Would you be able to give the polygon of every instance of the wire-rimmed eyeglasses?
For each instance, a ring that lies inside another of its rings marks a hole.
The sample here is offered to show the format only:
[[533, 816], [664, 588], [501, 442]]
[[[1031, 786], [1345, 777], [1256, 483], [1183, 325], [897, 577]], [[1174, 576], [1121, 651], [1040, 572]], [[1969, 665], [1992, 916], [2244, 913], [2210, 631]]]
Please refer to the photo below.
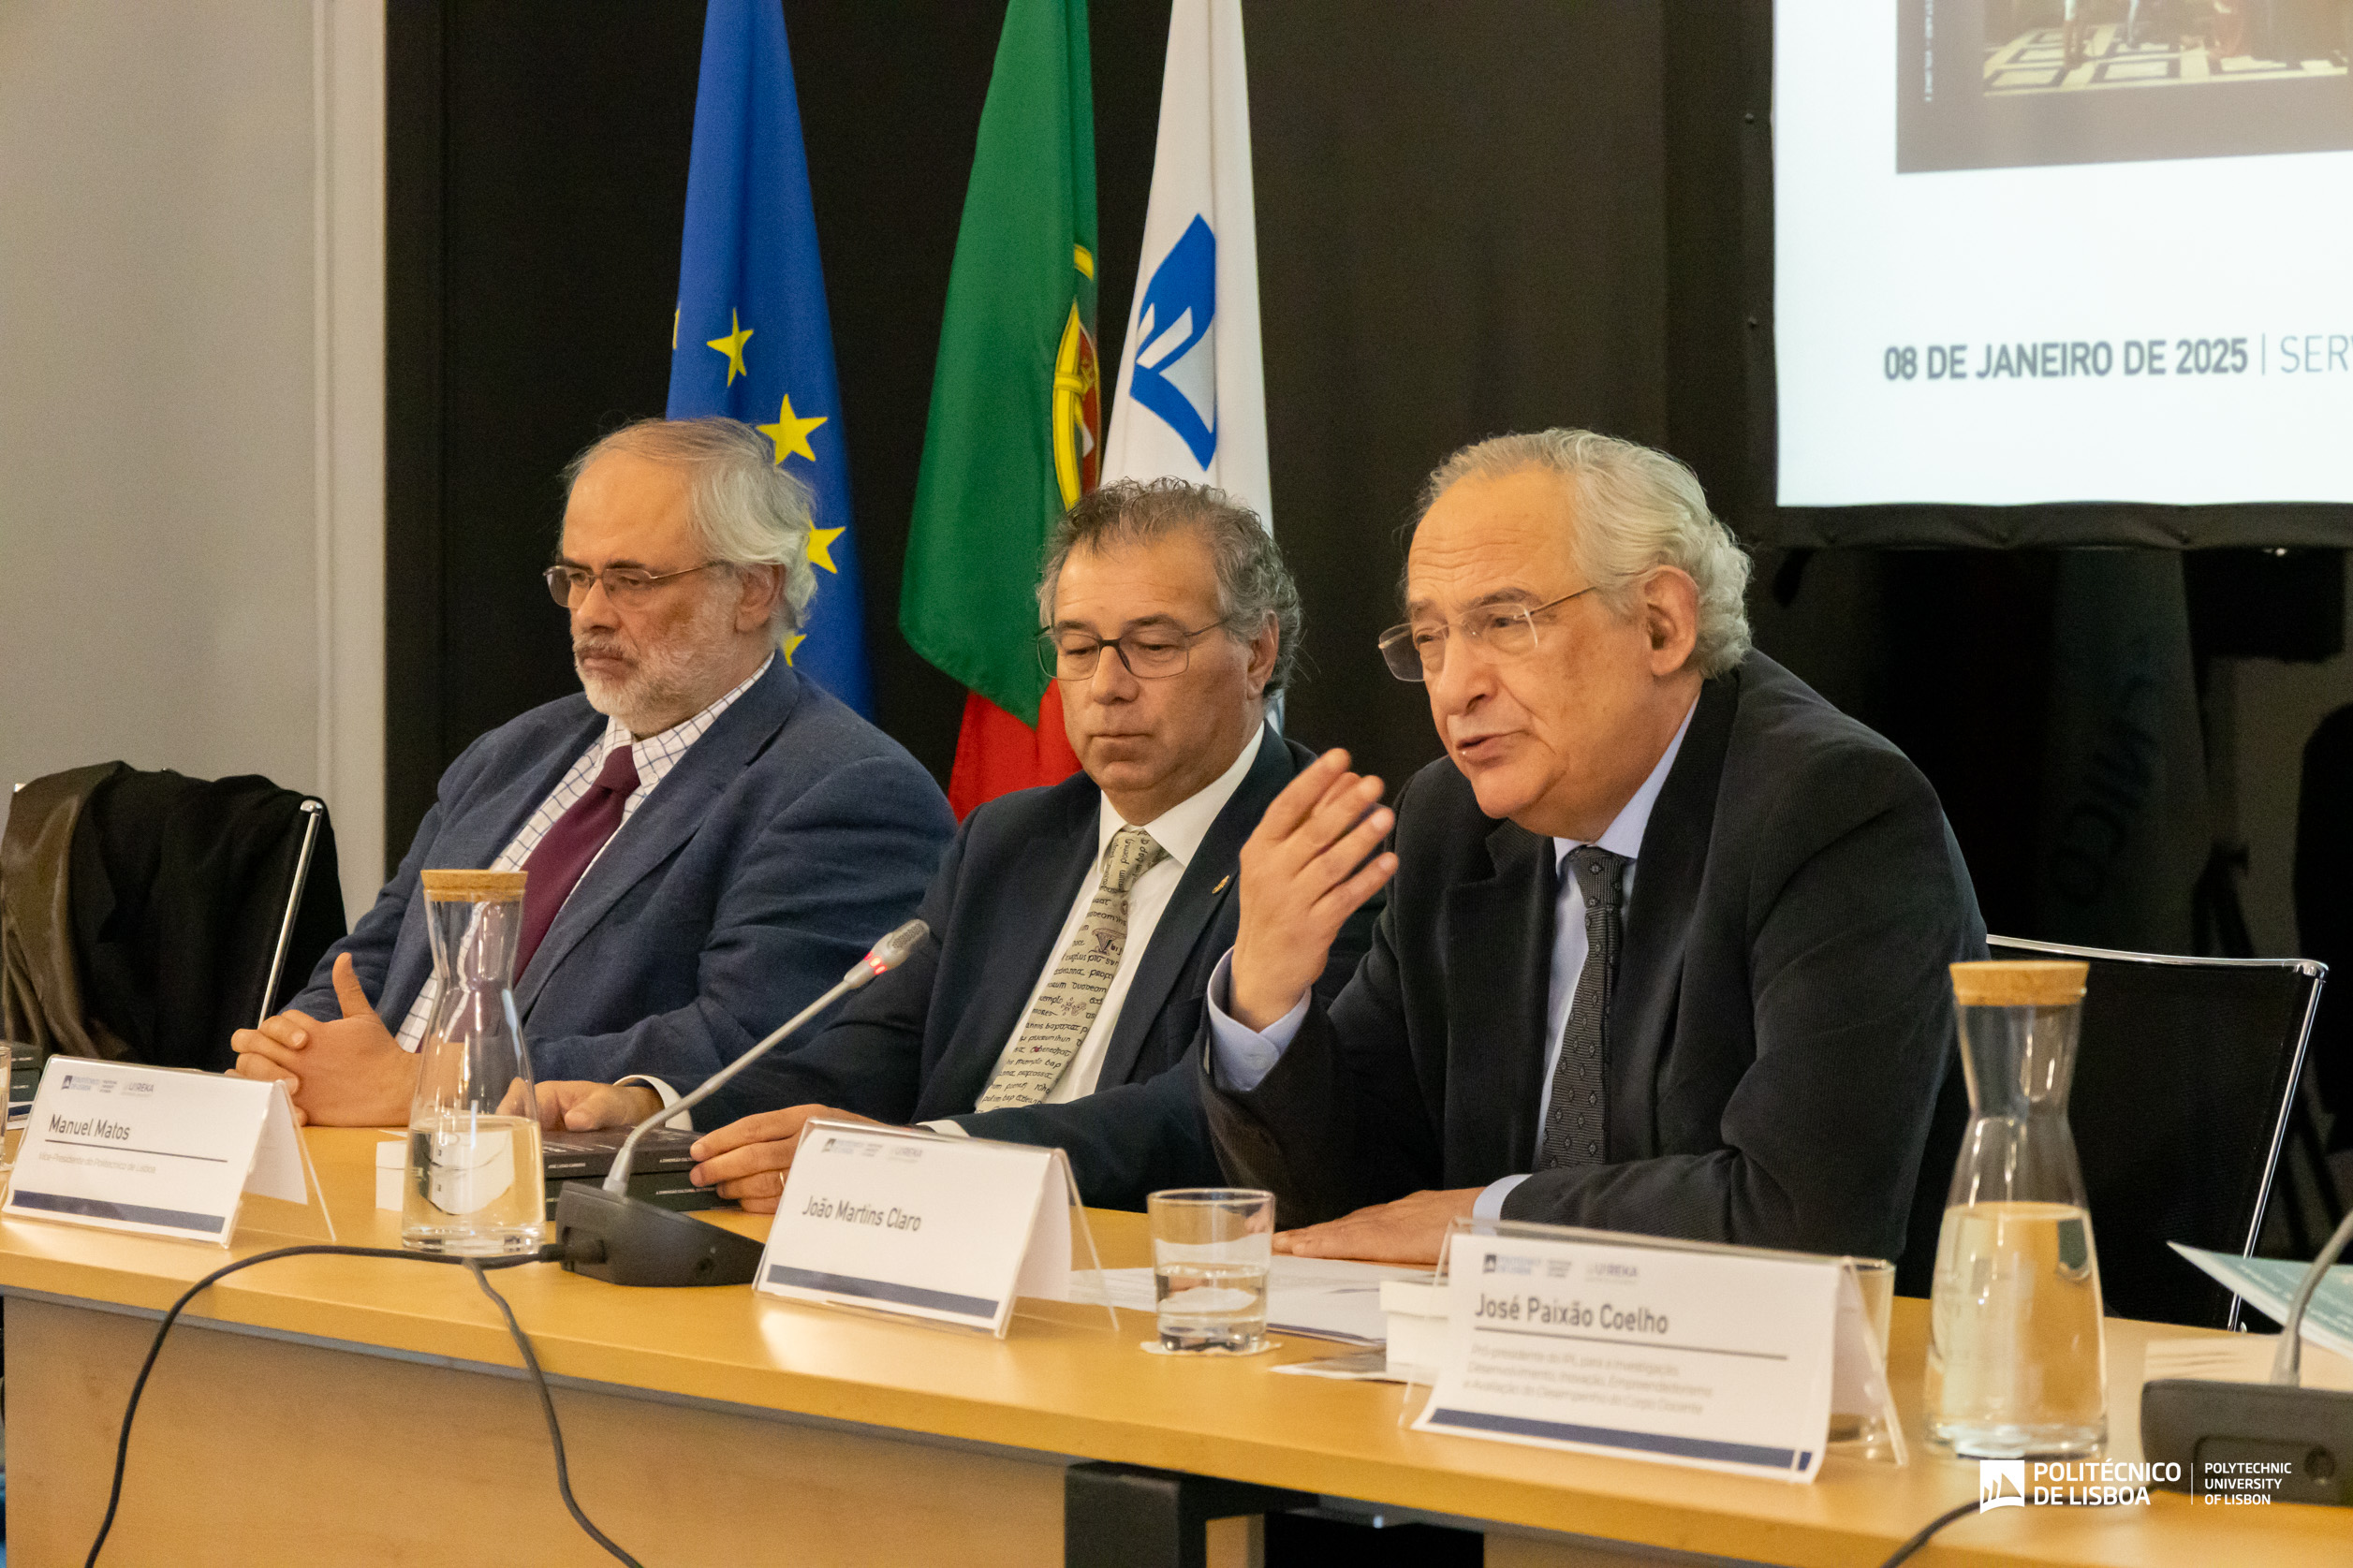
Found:
[[1468, 611], [1452, 626], [1440, 619], [1401, 624], [1382, 633], [1377, 645], [1391, 673], [1401, 681], [1419, 682], [1438, 674], [1443, 667], [1450, 637], [1457, 631], [1467, 644], [1476, 644], [1499, 660], [1521, 657], [1541, 646], [1537, 617], [1596, 590], [1597, 583], [1535, 607], [1488, 606]]
[[554, 603], [569, 609], [585, 598], [591, 587], [601, 581], [608, 597], [615, 606], [628, 607], [642, 603], [653, 589], [664, 582], [721, 564], [714, 561], [667, 573], [652, 574], [634, 567], [608, 567], [596, 572], [578, 565], [558, 564], [548, 567], [543, 574]]
[[1181, 674], [1188, 667], [1192, 642], [1226, 624], [1221, 620], [1190, 632], [1172, 625], [1153, 625], [1125, 633], [1116, 638], [1105, 639], [1066, 628], [1041, 629], [1035, 644], [1041, 667], [1049, 677], [1060, 681], [1082, 681], [1095, 676], [1103, 648], [1110, 647], [1129, 673], [1139, 679], [1163, 679]]

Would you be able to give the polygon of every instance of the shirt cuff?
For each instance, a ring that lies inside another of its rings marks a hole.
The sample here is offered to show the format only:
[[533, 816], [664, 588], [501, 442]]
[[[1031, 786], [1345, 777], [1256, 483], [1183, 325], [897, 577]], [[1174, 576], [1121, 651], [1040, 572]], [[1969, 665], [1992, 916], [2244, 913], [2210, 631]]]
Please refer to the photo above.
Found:
[[1229, 996], [1232, 952], [1228, 948], [1213, 971], [1207, 991], [1212, 1033], [1212, 1057], [1218, 1086], [1236, 1092], [1247, 1092], [1258, 1087], [1299, 1032], [1311, 996], [1304, 993], [1290, 1010], [1262, 1032], [1252, 1030], [1233, 1019], [1226, 1010]]
[[1499, 1179], [1483, 1189], [1474, 1205], [1473, 1218], [1478, 1220], [1498, 1220], [1502, 1218], [1504, 1205], [1509, 1194], [1522, 1182], [1528, 1180], [1528, 1172]]
[[[682, 1095], [664, 1080], [642, 1075], [634, 1075], [618, 1080], [616, 1087], [641, 1085], [651, 1088], [656, 1092], [664, 1108], [675, 1105]], [[674, 1129], [690, 1132], [694, 1130], [691, 1112], [667, 1119], [661, 1125]]]
[[968, 1130], [955, 1121], [943, 1119], [918, 1123], [922, 1129], [940, 1135], [969, 1138], [971, 1135]]

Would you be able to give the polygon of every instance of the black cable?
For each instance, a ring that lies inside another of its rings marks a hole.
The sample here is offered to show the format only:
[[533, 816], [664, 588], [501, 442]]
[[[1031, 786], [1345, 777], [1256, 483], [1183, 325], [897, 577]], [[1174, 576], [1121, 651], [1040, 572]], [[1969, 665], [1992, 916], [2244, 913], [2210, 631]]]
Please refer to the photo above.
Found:
[[635, 1568], [642, 1568], [634, 1558], [602, 1532], [586, 1516], [575, 1500], [569, 1481], [566, 1450], [549, 1386], [529, 1340], [521, 1327], [507, 1301], [490, 1284], [484, 1266], [479, 1259], [466, 1258], [466, 1265], [479, 1287], [498, 1307], [522, 1355], [538, 1396], [551, 1438], [559, 1489], [564, 1503], [580, 1528], [615, 1559]]
[[1981, 1502], [1973, 1501], [1957, 1505], [1935, 1518], [1903, 1544], [1886, 1560], [1880, 1568], [1896, 1568], [1908, 1560], [1936, 1533], [1947, 1526], [1960, 1518], [1980, 1510]]
[[85, 1568], [95, 1568], [115, 1520], [124, 1485], [132, 1427], [143, 1392], [168, 1334], [184, 1310], [199, 1293], [232, 1273], [271, 1260], [301, 1255], [333, 1255], [394, 1258], [447, 1265], [464, 1264], [499, 1306], [538, 1392], [555, 1447], [559, 1484], [566, 1506], [584, 1531], [615, 1558], [636, 1568], [640, 1566], [589, 1521], [572, 1498], [560, 1433], [545, 1378], [528, 1341], [504, 1298], [490, 1287], [484, 1270], [564, 1259], [566, 1251], [561, 1243], [545, 1244], [533, 1253], [488, 1260], [360, 1246], [316, 1243], [275, 1249], [233, 1261], [196, 1281], [176, 1299], [162, 1319], [131, 1390], [121, 1427], [107, 1510], [85, 1561]]
[[[1982, 1501], [1959, 1504], [1930, 1522], [1903, 1545], [1881, 1564], [1881, 1568], [1896, 1568], [1909, 1559], [1937, 1532], [1958, 1519], [1984, 1508]], [[2067, 1502], [2055, 1501], [2042, 1505], [2052, 1507], [2096, 1508], [2116, 1505], [2096, 1502]]]

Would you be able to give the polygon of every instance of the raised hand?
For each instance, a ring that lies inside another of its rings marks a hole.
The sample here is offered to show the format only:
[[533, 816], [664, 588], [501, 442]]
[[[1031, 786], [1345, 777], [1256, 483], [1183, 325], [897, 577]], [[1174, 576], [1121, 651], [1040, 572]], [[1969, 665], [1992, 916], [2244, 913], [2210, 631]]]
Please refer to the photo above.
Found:
[[1395, 873], [1396, 856], [1375, 852], [1393, 821], [1393, 813], [1380, 804], [1382, 781], [1348, 771], [1348, 753], [1334, 749], [1316, 760], [1274, 799], [1241, 853], [1241, 915], [1232, 961], [1228, 1008], [1233, 1018], [1253, 1030], [1263, 1030], [1287, 1014], [1321, 975], [1341, 925]]

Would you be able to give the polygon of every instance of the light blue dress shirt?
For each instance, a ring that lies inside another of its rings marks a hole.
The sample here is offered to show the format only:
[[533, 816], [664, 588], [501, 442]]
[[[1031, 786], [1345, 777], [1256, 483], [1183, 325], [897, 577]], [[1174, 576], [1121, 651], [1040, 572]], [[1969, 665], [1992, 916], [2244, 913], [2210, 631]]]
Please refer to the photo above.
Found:
[[[1213, 1066], [1221, 1087], [1245, 1093], [1264, 1079], [1295, 1036], [1307, 1010], [1308, 997], [1303, 995], [1291, 1010], [1262, 1032], [1250, 1030], [1229, 1017], [1231, 949], [1214, 969], [1208, 989]], [[1557, 879], [1555, 932], [1548, 979], [1545, 1064], [1540, 1082], [1537, 1124], [1542, 1126], [1567, 1017], [1589, 946], [1576, 877], [1564, 864], [1568, 855], [1588, 841], [1554, 838]], [[1594, 843], [1630, 861], [1621, 886], [1630, 904], [1639, 866], [1640, 847], [1655, 801], [1677, 756], [1697, 706], [1696, 701], [1646, 780]], [[1485, 1188], [1474, 1207], [1475, 1217], [1498, 1218], [1506, 1196], [1527, 1177], [1524, 1173], [1501, 1178]]]

